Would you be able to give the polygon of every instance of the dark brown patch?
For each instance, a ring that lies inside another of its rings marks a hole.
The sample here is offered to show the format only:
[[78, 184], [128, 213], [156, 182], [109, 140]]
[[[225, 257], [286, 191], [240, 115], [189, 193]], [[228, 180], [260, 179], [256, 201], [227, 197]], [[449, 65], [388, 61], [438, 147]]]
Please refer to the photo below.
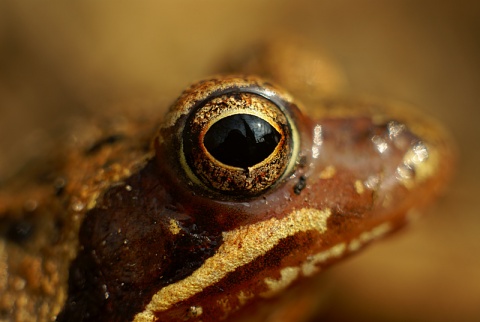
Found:
[[0, 236], [5, 236], [6, 239], [10, 241], [18, 244], [22, 244], [29, 240], [33, 235], [36, 229], [36, 225], [33, 218], [27, 216], [20, 218], [13, 218], [6, 215], [0, 215]]
[[304, 176], [300, 176], [300, 177], [297, 183], [294, 187], [293, 189], [295, 194], [298, 195], [300, 194], [302, 190], [306, 187], [306, 182], [307, 178]]
[[97, 152], [105, 146], [111, 145], [125, 139], [125, 135], [121, 134], [115, 134], [108, 136], [99, 140], [86, 150], [84, 154], [89, 155], [96, 153]]
[[[81, 251], [71, 266], [69, 282], [69, 297], [64, 308], [56, 321], [128, 321], [149, 302], [152, 295], [162, 287], [179, 280], [189, 275], [214, 253], [221, 243], [221, 236], [218, 231], [205, 223], [179, 211], [172, 197], [165, 189], [168, 185], [157, 171], [154, 162], [150, 162], [145, 168], [125, 181], [125, 183], [112, 188], [107, 192], [97, 206], [88, 213], [80, 232]], [[181, 231], [177, 234], [170, 232], [170, 220], [173, 218], [178, 221]]]

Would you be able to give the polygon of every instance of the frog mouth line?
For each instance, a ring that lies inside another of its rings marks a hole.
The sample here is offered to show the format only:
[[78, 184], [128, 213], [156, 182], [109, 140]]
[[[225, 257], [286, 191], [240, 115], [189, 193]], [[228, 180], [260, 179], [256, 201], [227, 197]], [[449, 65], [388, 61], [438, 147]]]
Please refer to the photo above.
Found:
[[230, 231], [223, 233], [223, 242], [216, 254], [206, 260], [203, 265], [186, 278], [173, 284], [164, 287], [154, 295], [144, 311], [136, 315], [134, 321], [152, 321], [156, 312], [168, 310], [175, 304], [185, 300], [201, 292], [207, 287], [219, 281], [227, 275], [242, 266], [246, 265], [275, 247], [282, 239], [292, 236], [299, 232], [305, 232], [314, 230], [322, 234], [327, 231], [327, 221], [331, 214], [331, 208], [322, 210], [311, 208], [304, 208], [293, 212], [281, 219], [274, 218]]

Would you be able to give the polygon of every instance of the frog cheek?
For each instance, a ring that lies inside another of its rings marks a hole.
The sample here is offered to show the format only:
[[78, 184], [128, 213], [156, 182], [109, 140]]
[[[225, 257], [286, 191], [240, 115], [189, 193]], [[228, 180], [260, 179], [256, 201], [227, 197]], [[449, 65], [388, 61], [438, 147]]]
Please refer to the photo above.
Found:
[[[225, 200], [247, 199], [259, 195], [275, 186], [293, 173], [299, 154], [300, 141], [293, 115], [298, 108], [283, 95], [256, 80], [241, 86], [232, 82], [230, 87], [228, 83], [219, 90], [214, 83], [208, 90], [209, 94], [193, 102], [187, 101], [191, 106], [185, 117], [179, 120], [176, 125], [177, 129], [178, 154], [180, 172], [204, 194]], [[178, 104], [172, 108], [180, 111], [186, 109]]]

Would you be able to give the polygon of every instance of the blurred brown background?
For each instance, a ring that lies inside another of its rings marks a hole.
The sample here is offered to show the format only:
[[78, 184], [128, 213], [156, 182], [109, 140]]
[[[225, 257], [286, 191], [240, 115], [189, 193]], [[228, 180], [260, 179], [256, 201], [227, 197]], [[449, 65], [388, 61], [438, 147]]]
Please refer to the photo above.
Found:
[[259, 39], [284, 30], [304, 35], [330, 52], [343, 64], [350, 79], [352, 92], [403, 100], [414, 104], [441, 120], [451, 131], [459, 146], [460, 156], [457, 175], [445, 197], [431, 210], [431, 214], [406, 231], [331, 269], [324, 276], [331, 288], [328, 303], [330, 319], [334, 321], [480, 321], [480, 1], [353, 0], [307, 1], [254, 1], [186, 0], [166, 2], [96, 1], [52, 1], [46, 2], [2, 0], [0, 4], [0, 179], [9, 175], [18, 164], [44, 148], [52, 135], [66, 127], [66, 120], [105, 106], [136, 106], [140, 109], [168, 105], [187, 83], [210, 74], [225, 55], [239, 51]]

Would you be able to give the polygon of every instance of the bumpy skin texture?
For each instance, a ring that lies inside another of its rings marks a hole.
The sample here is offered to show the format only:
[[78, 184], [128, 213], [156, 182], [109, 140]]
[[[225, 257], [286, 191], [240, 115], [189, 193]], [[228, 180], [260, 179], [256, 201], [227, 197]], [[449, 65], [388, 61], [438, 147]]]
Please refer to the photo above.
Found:
[[140, 118], [122, 118], [115, 117], [101, 119], [86, 126], [82, 125], [75, 142], [67, 142], [43, 160], [36, 160], [3, 186], [0, 195], [0, 221], [2, 238], [0, 242], [0, 272], [0, 318], [9, 321], [51, 321], [60, 311], [67, 296], [68, 271], [70, 263], [76, 256], [78, 249], [78, 231], [86, 212], [95, 207], [97, 199], [108, 187], [128, 176], [138, 167], [143, 165], [150, 151], [150, 138], [154, 133], [150, 125]]
[[[199, 83], [186, 90], [172, 107], [156, 133], [157, 123], [135, 116], [126, 119], [112, 120], [98, 133], [51, 157], [51, 161], [14, 179], [0, 193], [0, 222], [1, 226], [0, 263], [0, 318], [11, 321], [50, 321], [57, 316], [57, 321], [263, 321], [275, 310], [276, 321], [301, 320], [308, 310], [294, 311], [302, 297], [291, 297], [290, 286], [312, 278], [323, 268], [357, 251], [366, 244], [401, 227], [439, 192], [448, 178], [452, 168], [452, 152], [449, 140], [440, 126], [426, 117], [408, 108], [362, 101], [320, 99], [309, 94], [303, 105], [275, 85], [260, 78], [248, 76], [218, 76]], [[298, 150], [293, 167], [282, 180], [259, 196], [244, 198], [223, 198], [216, 192], [210, 193], [186, 174], [180, 159], [182, 126], [191, 110], [202, 100], [227, 88], [265, 88], [287, 106], [287, 112], [296, 125]]]

